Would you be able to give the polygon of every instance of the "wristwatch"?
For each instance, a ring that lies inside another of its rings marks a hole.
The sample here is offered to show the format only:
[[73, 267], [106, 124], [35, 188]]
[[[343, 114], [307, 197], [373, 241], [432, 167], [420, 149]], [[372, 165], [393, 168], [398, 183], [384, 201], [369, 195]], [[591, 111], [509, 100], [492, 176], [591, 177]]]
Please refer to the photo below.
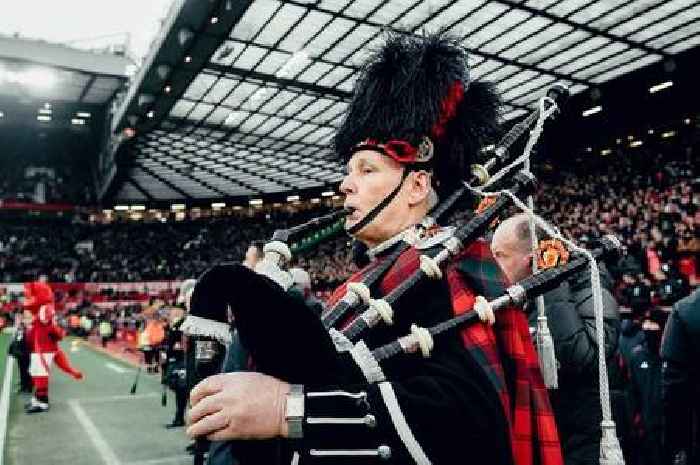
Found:
[[304, 407], [305, 402], [303, 390], [303, 385], [293, 384], [290, 386], [290, 390], [286, 395], [285, 419], [287, 423], [288, 437], [292, 439], [298, 439], [303, 437], [303, 429]]

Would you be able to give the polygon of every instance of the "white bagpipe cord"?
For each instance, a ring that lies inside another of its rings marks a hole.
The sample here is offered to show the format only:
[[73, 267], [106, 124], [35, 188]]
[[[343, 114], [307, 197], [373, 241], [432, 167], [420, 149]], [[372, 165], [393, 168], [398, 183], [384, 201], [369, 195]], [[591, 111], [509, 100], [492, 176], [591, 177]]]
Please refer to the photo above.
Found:
[[[536, 344], [539, 362], [545, 386], [549, 389], [554, 389], [558, 388], [557, 363], [553, 340], [548, 327], [543, 296], [537, 296], [536, 303], [538, 315], [537, 321]], [[499, 180], [514, 167], [522, 163], [525, 172], [530, 173], [530, 156], [533, 149], [542, 132], [545, 120], [557, 110], [557, 105], [553, 100], [546, 96], [539, 99], [539, 115], [535, 125], [531, 132], [522, 155], [515, 159], [512, 163], [498, 171], [481, 189], [485, 189]], [[533, 251], [538, 247], [535, 224], [531, 217], [529, 225]], [[528, 204], [530, 211], [534, 210], [534, 204], [533, 195], [528, 195]], [[533, 255], [533, 273], [537, 268], [537, 257]], [[547, 102], [550, 106], [545, 109]]]
[[572, 241], [563, 237], [561, 233], [536, 214], [524, 203], [508, 190], [489, 192], [484, 190], [496, 182], [514, 167], [521, 163], [528, 162], [526, 169], [529, 169], [529, 159], [531, 151], [541, 134], [545, 119], [557, 109], [554, 103], [545, 111], [544, 107], [547, 97], [543, 97], [539, 102], [540, 110], [540, 116], [531, 134], [522, 156], [518, 157], [514, 162], [499, 171], [481, 189], [477, 189], [465, 183], [466, 187], [477, 194], [484, 196], [491, 196], [503, 194], [508, 195], [516, 206], [529, 217], [531, 222], [542, 228], [550, 237], [558, 239], [575, 251], [579, 252], [586, 257], [590, 265], [591, 284], [593, 297], [597, 344], [598, 348], [599, 387], [602, 416], [601, 428], [602, 432], [600, 451], [600, 465], [624, 465], [624, 460], [611, 412], [607, 365], [605, 357], [605, 346], [602, 292], [598, 264], [592, 255], [587, 249], [580, 247]]
[[[545, 386], [548, 389], [558, 389], [558, 365], [552, 336], [548, 326], [548, 322], [545, 310], [544, 295], [536, 297], [537, 317], [536, 344], [539, 362]], [[537, 265], [538, 257], [534, 252], [538, 250], [538, 244], [537, 229], [534, 221], [530, 216], [529, 224], [532, 252], [532, 270], [534, 274], [537, 270]], [[534, 202], [533, 195], [529, 194], [527, 199], [530, 210], [534, 211]], [[528, 157], [524, 163], [524, 171], [530, 174], [530, 160]]]
[[[512, 162], [495, 173], [480, 189], [483, 190], [499, 181], [502, 177], [509, 173], [513, 167], [517, 166], [529, 160], [531, 152], [540, 136], [546, 119], [557, 111], [558, 107], [553, 99], [545, 96], [540, 99], [538, 103], [539, 109], [539, 116], [537, 121], [530, 133], [530, 136], [522, 155], [517, 158]], [[545, 109], [545, 103], [549, 103], [549, 107]], [[473, 190], [470, 185], [467, 187]]]

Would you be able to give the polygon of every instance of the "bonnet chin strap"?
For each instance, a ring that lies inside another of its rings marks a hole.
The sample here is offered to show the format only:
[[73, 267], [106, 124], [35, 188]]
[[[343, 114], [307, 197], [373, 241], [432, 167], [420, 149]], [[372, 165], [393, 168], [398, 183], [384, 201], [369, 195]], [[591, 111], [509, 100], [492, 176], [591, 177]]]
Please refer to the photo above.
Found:
[[358, 222], [346, 230], [348, 234], [354, 235], [366, 226], [377, 217], [382, 210], [394, 199], [402, 187], [409, 173], [413, 170], [411, 166], [405, 166], [399, 183], [387, 197], [386, 197]]

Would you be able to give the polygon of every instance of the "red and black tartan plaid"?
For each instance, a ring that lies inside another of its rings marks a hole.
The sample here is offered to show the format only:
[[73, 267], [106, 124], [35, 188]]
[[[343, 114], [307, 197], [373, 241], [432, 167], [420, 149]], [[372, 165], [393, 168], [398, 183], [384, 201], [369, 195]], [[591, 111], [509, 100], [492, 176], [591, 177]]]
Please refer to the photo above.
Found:
[[[409, 246], [398, 258], [381, 279], [380, 288], [383, 295], [388, 294], [393, 289], [410, 276], [413, 272], [419, 268], [419, 252], [414, 248]], [[374, 261], [361, 270], [352, 275], [347, 281], [336, 289], [328, 300], [328, 307], [330, 308], [344, 296], [348, 283], [362, 281], [367, 274], [380, 264], [384, 260], [388, 259], [390, 254], [388, 253]]]
[[[486, 371], [500, 397], [510, 429], [514, 465], [562, 465], [563, 461], [555, 420], [541, 374], [537, 356], [529, 334], [528, 324], [524, 312], [514, 306], [498, 311], [495, 325], [473, 324], [460, 330], [465, 347]], [[502, 295], [506, 288], [504, 279], [485, 241], [475, 241], [451, 262], [445, 273], [451, 294], [453, 311], [455, 316], [473, 310], [473, 304], [477, 295], [482, 295], [489, 299]], [[398, 259], [383, 278], [380, 287], [385, 296], [414, 272], [419, 266], [419, 251], [410, 247]], [[359, 281], [378, 264], [379, 259], [351, 277], [348, 282]], [[345, 294], [346, 284], [338, 287], [329, 300], [330, 305], [336, 302]]]

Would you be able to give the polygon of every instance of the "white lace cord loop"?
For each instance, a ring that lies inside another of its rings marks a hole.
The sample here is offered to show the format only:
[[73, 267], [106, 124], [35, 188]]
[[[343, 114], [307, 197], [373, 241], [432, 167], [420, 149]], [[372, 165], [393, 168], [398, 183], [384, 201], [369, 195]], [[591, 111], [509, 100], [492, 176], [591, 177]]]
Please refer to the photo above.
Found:
[[383, 321], [388, 325], [393, 325], [393, 309], [387, 301], [383, 299], [369, 299], [369, 307], [377, 312]]
[[476, 297], [473, 307], [474, 310], [478, 315], [481, 321], [490, 325], [493, 325], [495, 322], [495, 314], [493, 308], [485, 297], [480, 295]]
[[367, 304], [370, 302], [371, 298], [370, 291], [367, 285], [363, 283], [359, 282], [352, 282], [347, 285], [346, 290], [347, 288], [347, 293], [351, 293], [356, 295], [362, 303]]
[[442, 272], [440, 268], [438, 263], [432, 258], [426, 255], [420, 255], [420, 268], [429, 278], [434, 279], [442, 279]]
[[[552, 336], [548, 326], [548, 322], [545, 310], [544, 296], [541, 295], [536, 298], [537, 317], [536, 346], [540, 367], [545, 387], [549, 389], [558, 389], [558, 364]], [[529, 217], [528, 228], [529, 226], [532, 252], [537, 251], [539, 245], [535, 223], [531, 216]], [[532, 274], [537, 273], [538, 269], [537, 263], [538, 259], [537, 254], [533, 252], [532, 256]], [[531, 161], [529, 157], [524, 161], [523, 170], [526, 174], [531, 174], [530, 167]], [[530, 193], [527, 198], [528, 207], [534, 212], [534, 196]], [[541, 106], [540, 111], [544, 109]]]
[[416, 339], [419, 348], [424, 358], [428, 358], [429, 357], [434, 346], [434, 342], [433, 338], [428, 329], [412, 324], [410, 329], [412, 336]]
[[[506, 166], [501, 169], [490, 178], [481, 188], [483, 190], [499, 181], [504, 176], [509, 173], [511, 169], [529, 159], [532, 149], [539, 138], [542, 132], [545, 120], [555, 112], [558, 108], [554, 100], [548, 97], [542, 97], [539, 102], [540, 111], [538, 120], [531, 132], [530, 137], [522, 155]], [[550, 107], [545, 110], [544, 107], [545, 102], [550, 102]]]

